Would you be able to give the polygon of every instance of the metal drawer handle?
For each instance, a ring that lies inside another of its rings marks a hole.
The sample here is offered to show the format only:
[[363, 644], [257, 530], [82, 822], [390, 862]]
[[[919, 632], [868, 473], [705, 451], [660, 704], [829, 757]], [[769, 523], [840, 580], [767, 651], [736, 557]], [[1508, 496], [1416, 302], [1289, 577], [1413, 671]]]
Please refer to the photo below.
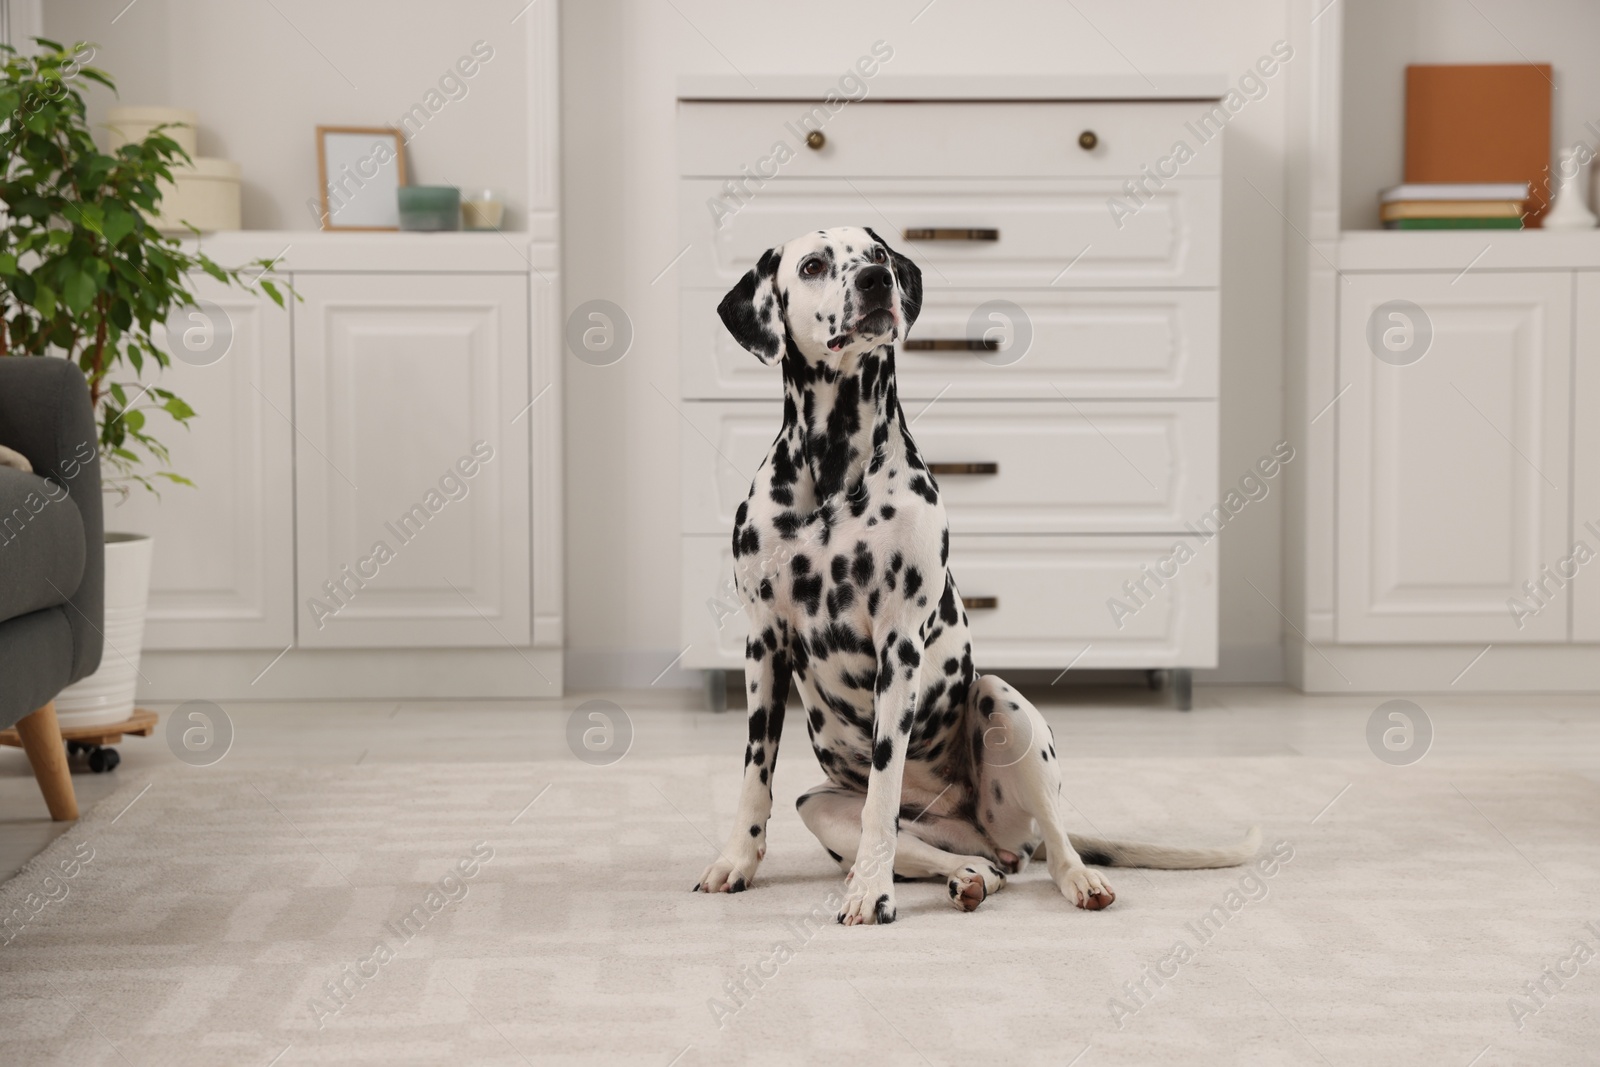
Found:
[[805, 138], [806, 145], [813, 150], [820, 150], [826, 145], [826, 136], [819, 130], [813, 130], [808, 132]]
[[997, 475], [999, 471], [998, 462], [966, 462], [964, 463], [929, 463], [928, 468], [933, 475]]
[[997, 241], [1001, 238], [999, 229], [979, 228], [910, 228], [903, 231], [904, 240], [913, 241]]
[[982, 610], [994, 610], [999, 608], [999, 597], [983, 596], [967, 597], [963, 596], [962, 600], [963, 606], [967, 611]]
[[1079, 136], [1078, 141], [1079, 147], [1086, 151], [1091, 151], [1096, 148], [1099, 142], [1097, 134], [1092, 130], [1084, 130]]
[[999, 351], [1001, 346], [999, 339], [987, 338], [974, 339], [958, 338], [925, 339], [909, 340], [903, 345], [907, 351]]

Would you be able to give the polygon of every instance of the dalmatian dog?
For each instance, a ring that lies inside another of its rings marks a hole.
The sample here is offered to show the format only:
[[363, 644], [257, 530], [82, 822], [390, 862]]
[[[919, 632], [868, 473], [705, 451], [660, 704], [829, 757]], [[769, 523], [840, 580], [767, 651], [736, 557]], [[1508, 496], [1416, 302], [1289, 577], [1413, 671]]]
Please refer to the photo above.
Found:
[[1177, 848], [1068, 836], [1061, 765], [1047, 721], [1022, 695], [998, 677], [976, 673], [967, 616], [949, 565], [950, 537], [938, 486], [912, 438], [897, 395], [894, 356], [921, 309], [920, 269], [870, 229], [836, 228], [807, 234], [767, 251], [720, 303], [719, 312], [732, 337], [764, 363], [782, 362], [784, 423], [737, 512], [732, 542], [737, 587], [749, 624], [746, 658], [748, 738], [737, 818], [729, 843], [693, 887], [700, 892], [740, 892], [750, 887], [766, 850], [774, 771], [791, 683], [797, 686], [812, 747], [828, 780], [798, 798], [803, 821], [847, 874], [847, 893], [837, 920], [847, 925], [893, 922], [896, 880], [942, 879], [954, 907], [971, 912], [1030, 861], [1043, 859], [1056, 886], [1078, 908], [1098, 911], [1116, 898], [1106, 878], [1088, 864], [1180, 869], [1239, 865], [1259, 849], [1258, 830], [1234, 848]]

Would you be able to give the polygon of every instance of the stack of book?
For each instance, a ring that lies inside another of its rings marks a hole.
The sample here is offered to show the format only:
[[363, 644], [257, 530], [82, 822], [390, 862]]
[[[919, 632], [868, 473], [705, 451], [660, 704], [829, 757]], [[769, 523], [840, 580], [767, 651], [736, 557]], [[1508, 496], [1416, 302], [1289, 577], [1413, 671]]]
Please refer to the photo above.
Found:
[[1381, 197], [1381, 219], [1385, 229], [1523, 229], [1531, 189], [1528, 183], [1504, 182], [1481, 182], [1477, 183], [1407, 183], [1384, 191]]

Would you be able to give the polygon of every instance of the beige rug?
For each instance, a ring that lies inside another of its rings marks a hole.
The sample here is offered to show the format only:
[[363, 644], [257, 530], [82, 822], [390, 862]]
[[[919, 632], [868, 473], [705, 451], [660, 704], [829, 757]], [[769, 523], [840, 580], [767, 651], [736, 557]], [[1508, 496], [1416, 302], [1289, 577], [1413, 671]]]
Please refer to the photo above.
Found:
[[1600, 1057], [1600, 785], [1562, 773], [1427, 764], [1406, 768], [1285, 758], [1097, 761], [1074, 765], [1068, 790], [1082, 821], [1107, 834], [1222, 841], [1254, 820], [1287, 859], [1261, 872], [1113, 872], [1116, 906], [1092, 915], [1069, 908], [1037, 868], [967, 916], [948, 907], [942, 885], [900, 885], [898, 923], [879, 929], [806, 924], [809, 914], [827, 915], [840, 877], [793, 813], [792, 797], [819, 776], [791, 752], [760, 883], [746, 894], [708, 898], [688, 891], [729, 826], [737, 787], [736, 758], [431, 766], [375, 766], [250, 776], [195, 769], [129, 782], [0, 891], [0, 1064], [464, 1064], [627, 1063], [1114, 1064], [1583, 1064]]

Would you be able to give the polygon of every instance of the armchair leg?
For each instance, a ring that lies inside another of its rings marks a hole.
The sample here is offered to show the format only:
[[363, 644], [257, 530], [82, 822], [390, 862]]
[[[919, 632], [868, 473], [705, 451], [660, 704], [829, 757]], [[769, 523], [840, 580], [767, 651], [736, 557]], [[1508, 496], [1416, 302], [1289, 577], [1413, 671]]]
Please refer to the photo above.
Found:
[[79, 813], [53, 700], [17, 722], [16, 727], [52, 817], [56, 821], [77, 820]]

